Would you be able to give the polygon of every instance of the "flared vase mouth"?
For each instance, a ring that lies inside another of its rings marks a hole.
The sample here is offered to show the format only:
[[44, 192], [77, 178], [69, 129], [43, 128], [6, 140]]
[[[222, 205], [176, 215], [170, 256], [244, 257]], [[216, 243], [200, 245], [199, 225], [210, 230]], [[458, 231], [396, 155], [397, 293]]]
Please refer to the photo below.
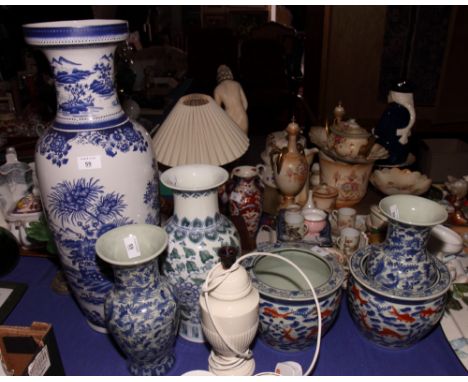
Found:
[[146, 224], [131, 224], [112, 229], [99, 237], [96, 243], [96, 253], [101, 259], [110, 264], [118, 266], [134, 266], [146, 263], [154, 259], [164, 251], [168, 243], [168, 238], [167, 234], [163, 228], [157, 226]]
[[167, 188], [177, 191], [183, 191], [187, 192], [204, 191], [215, 189], [223, 184], [228, 180], [229, 176], [228, 172], [224, 169], [218, 166], [202, 164], [194, 164], [192, 165], [185, 165], [177, 166], [165, 171], [161, 176], [160, 180]]
[[81, 45], [111, 43], [116, 43], [121, 41], [125, 41], [128, 35], [128, 23], [124, 20], [94, 19], [88, 20], [74, 20], [23, 24], [23, 30], [26, 42], [31, 45], [40, 46]]
[[431, 227], [445, 222], [448, 216], [446, 209], [441, 205], [431, 200], [419, 196], [403, 194], [398, 194], [383, 198], [379, 204], [380, 211], [388, 218], [394, 221], [404, 224], [425, 227]]

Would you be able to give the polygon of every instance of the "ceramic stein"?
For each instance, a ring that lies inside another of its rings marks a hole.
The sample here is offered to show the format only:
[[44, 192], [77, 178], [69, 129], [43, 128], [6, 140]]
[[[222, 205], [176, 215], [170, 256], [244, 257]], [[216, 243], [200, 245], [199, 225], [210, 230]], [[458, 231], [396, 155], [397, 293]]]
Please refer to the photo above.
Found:
[[300, 241], [305, 235], [308, 231], [308, 227], [305, 223], [305, 218], [300, 212], [296, 212], [286, 211], [284, 216], [285, 222], [285, 240], [290, 241]]
[[364, 244], [367, 244], [367, 238], [358, 230], [354, 228], [350, 227], [346, 227], [341, 230], [340, 235], [337, 243], [339, 248], [347, 257], [351, 256], [355, 252], [356, 252], [360, 245], [361, 240], [363, 240]]
[[344, 228], [351, 227], [349, 228], [353, 228], [355, 227], [357, 211], [355, 209], [347, 207], [342, 207], [341, 209], [335, 210], [331, 213], [332, 217], [335, 221], [338, 229], [340, 231]]
[[326, 222], [327, 214], [319, 209], [312, 209], [304, 212], [304, 222], [307, 227], [307, 231], [304, 239], [309, 239], [314, 238], [319, 235], [319, 233], [326, 227]]

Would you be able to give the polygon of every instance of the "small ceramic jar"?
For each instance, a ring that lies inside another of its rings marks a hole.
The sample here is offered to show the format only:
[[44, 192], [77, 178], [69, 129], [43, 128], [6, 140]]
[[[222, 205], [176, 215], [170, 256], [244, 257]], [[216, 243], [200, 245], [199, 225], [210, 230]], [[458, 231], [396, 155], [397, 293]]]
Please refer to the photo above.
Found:
[[330, 186], [326, 184], [321, 184], [313, 189], [313, 200], [316, 208], [330, 212], [335, 209], [336, 201], [338, 194], [338, 190], [334, 187]]

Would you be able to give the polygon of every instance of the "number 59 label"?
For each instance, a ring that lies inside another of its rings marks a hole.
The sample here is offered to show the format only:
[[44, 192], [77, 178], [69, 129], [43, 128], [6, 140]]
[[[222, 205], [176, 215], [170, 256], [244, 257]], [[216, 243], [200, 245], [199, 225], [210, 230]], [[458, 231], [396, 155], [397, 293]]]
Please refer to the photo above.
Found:
[[101, 169], [101, 156], [99, 155], [93, 155], [91, 156], [82, 156], [77, 158], [78, 165], [78, 169], [81, 170]]

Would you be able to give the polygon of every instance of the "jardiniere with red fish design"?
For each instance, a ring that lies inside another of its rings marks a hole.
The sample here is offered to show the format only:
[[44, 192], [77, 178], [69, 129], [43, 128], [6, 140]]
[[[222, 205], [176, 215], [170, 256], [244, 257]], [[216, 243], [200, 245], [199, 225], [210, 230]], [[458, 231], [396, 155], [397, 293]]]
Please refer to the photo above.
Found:
[[[293, 267], [286, 265], [282, 260], [270, 257], [256, 258], [246, 259], [243, 264], [249, 272], [253, 283], [260, 293], [259, 330], [261, 339], [267, 344], [277, 350], [290, 352], [301, 351], [315, 345], [318, 329], [318, 321], [317, 312], [312, 293], [305, 281]], [[341, 298], [341, 286], [345, 277], [344, 269], [324, 248], [306, 246], [298, 243], [276, 243], [263, 246], [258, 250], [281, 255], [298, 265], [313, 285], [319, 301], [322, 320], [322, 335], [331, 327], [337, 315]]]

